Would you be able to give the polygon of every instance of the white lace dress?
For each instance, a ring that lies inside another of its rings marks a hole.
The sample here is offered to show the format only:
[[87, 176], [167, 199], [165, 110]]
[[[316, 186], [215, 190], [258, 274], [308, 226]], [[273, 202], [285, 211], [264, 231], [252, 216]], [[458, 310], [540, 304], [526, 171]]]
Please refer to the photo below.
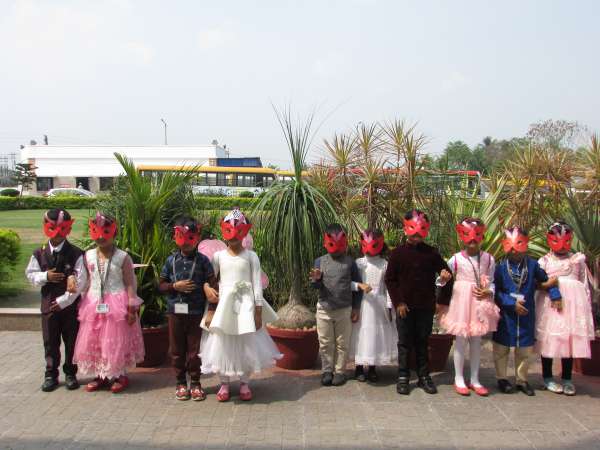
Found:
[[[379, 256], [365, 256], [356, 261], [363, 283], [369, 284], [372, 288], [372, 292], [363, 294], [360, 312], [360, 319], [353, 326], [350, 350], [350, 358], [354, 360], [356, 365], [391, 365], [397, 363], [397, 347], [398, 337], [392, 304], [385, 285], [384, 278], [387, 267], [387, 261]], [[391, 315], [392, 321], [388, 312], [388, 308], [392, 308]]]
[[[260, 263], [257, 255], [253, 251], [243, 250], [239, 255], [231, 255], [227, 249], [215, 253], [212, 262], [216, 276], [220, 276], [219, 285], [219, 303], [207, 333], [203, 333], [200, 352], [203, 373], [215, 373], [225, 376], [242, 376], [258, 372], [275, 365], [275, 360], [282, 357], [274, 342], [265, 330], [265, 325], [276, 320], [277, 315], [263, 298]], [[262, 306], [262, 319], [263, 327], [257, 331], [254, 322], [254, 314], [255, 306]], [[203, 319], [202, 326], [206, 329]]]

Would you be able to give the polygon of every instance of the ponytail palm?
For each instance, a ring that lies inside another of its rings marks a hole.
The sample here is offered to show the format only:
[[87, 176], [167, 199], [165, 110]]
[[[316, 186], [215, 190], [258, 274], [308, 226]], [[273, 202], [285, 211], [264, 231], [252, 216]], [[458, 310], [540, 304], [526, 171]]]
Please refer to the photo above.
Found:
[[263, 252], [262, 257], [269, 260], [271, 266], [278, 269], [278, 273], [273, 275], [283, 278], [284, 285], [289, 288], [289, 298], [287, 303], [278, 310], [279, 320], [273, 325], [282, 328], [295, 328], [312, 327], [315, 323], [314, 315], [305, 304], [302, 289], [305, 284], [314, 260], [320, 253], [323, 232], [328, 224], [336, 220], [336, 213], [331, 203], [323, 193], [301, 176], [306, 166], [307, 155], [312, 139], [311, 129], [313, 116], [309, 116], [304, 124], [293, 122], [291, 112], [288, 108], [281, 112], [276, 110], [276, 116], [284, 134], [293, 164], [294, 177], [292, 181], [276, 181], [255, 206], [253, 215], [258, 218], [256, 237], [260, 241]]

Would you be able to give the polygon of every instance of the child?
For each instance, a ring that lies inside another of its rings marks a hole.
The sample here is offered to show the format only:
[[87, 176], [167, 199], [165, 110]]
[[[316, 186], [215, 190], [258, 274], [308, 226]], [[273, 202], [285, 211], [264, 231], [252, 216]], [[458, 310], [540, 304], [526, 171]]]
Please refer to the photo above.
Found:
[[340, 386], [346, 383], [345, 369], [352, 330], [352, 323], [358, 321], [362, 291], [352, 291], [352, 282], [360, 283], [361, 281], [356, 264], [352, 258], [346, 254], [347, 248], [347, 239], [344, 229], [338, 224], [331, 224], [326, 228], [324, 238], [324, 245], [328, 253], [316, 260], [310, 274], [312, 287], [318, 289], [318, 299], [316, 316], [319, 347], [322, 363], [322, 386]]
[[[178, 250], [168, 257], [161, 271], [159, 290], [167, 295], [167, 307], [169, 331], [170, 351], [176, 378], [176, 400], [202, 401], [207, 397], [200, 384], [200, 360], [199, 355], [202, 330], [200, 323], [205, 310], [206, 300], [204, 286], [210, 284], [217, 289], [217, 285], [212, 266], [208, 258], [196, 250], [200, 237], [200, 225], [191, 217], [181, 217], [175, 221], [174, 237]], [[207, 306], [211, 314], [216, 310], [216, 303], [211, 303]], [[190, 387], [188, 390], [187, 373], [190, 377]], [[213, 295], [210, 300], [218, 301]]]
[[389, 294], [397, 313], [398, 349], [399, 376], [397, 384], [397, 393], [404, 395], [409, 395], [410, 372], [408, 362], [410, 351], [414, 349], [416, 358], [418, 381], [418, 386], [430, 395], [438, 392], [429, 374], [428, 361], [428, 340], [431, 333], [433, 320], [436, 309], [436, 275], [440, 273], [440, 281], [445, 284], [437, 301], [438, 305], [437, 309], [441, 310], [440, 305], [448, 305], [452, 289], [452, 276], [446, 263], [435, 248], [422, 242], [429, 232], [430, 223], [426, 214], [418, 210], [411, 210], [404, 215], [404, 232], [407, 237], [406, 243], [396, 247], [391, 254], [386, 271], [385, 282]]
[[35, 250], [26, 269], [26, 276], [33, 285], [41, 288], [41, 307], [42, 331], [46, 364], [45, 379], [41, 388], [45, 392], [54, 391], [58, 386], [58, 379], [61, 356], [60, 349], [61, 335], [65, 346], [65, 362], [63, 366], [66, 388], [70, 390], [78, 389], [79, 385], [76, 377], [77, 367], [73, 362], [73, 355], [79, 324], [77, 317], [77, 306], [79, 298], [79, 292], [75, 290], [71, 293], [67, 291], [67, 280], [72, 283], [74, 278], [84, 276], [83, 252], [66, 239], [70, 233], [74, 221], [65, 209], [50, 209], [44, 214], [43, 225], [44, 234], [49, 238], [47, 244]]
[[360, 318], [353, 326], [350, 353], [356, 364], [355, 377], [359, 382], [364, 382], [368, 379], [372, 383], [377, 382], [376, 365], [393, 365], [397, 359], [397, 330], [393, 321], [392, 306], [383, 278], [387, 267], [387, 262], [381, 255], [386, 249], [383, 235], [381, 231], [368, 229], [361, 234], [361, 249], [364, 256], [356, 261], [362, 283], [354, 283], [353, 290], [360, 289], [364, 292], [360, 310]]
[[[547, 235], [547, 241], [551, 251], [539, 260], [540, 266], [552, 277], [558, 277], [558, 287], [563, 301], [554, 301], [545, 293], [539, 293], [537, 297], [537, 334], [536, 349], [541, 355], [544, 384], [549, 391], [569, 395], [575, 395], [576, 391], [571, 379], [573, 358], [591, 358], [590, 341], [594, 339], [594, 330], [591, 306], [591, 292], [589, 284], [588, 272], [583, 253], [571, 253], [572, 228], [564, 222], [557, 222], [550, 226]], [[554, 381], [552, 375], [553, 358], [561, 358], [562, 366], [562, 386]]]
[[139, 307], [143, 301], [137, 296], [137, 285], [132, 261], [129, 255], [115, 246], [114, 241], [117, 231], [117, 225], [114, 219], [98, 212], [93, 220], [89, 220], [90, 236], [96, 243], [97, 247], [87, 251], [85, 257], [88, 274], [88, 278], [79, 310], [80, 329], [78, 334], [74, 358], [83, 374], [94, 374], [95, 379], [86, 386], [88, 393], [110, 385], [112, 393], [118, 393], [127, 388], [129, 382], [126, 372], [144, 359], [144, 346], [140, 324], [137, 314]]
[[252, 226], [239, 209], [234, 209], [221, 222], [221, 231], [228, 245], [227, 249], [214, 253], [212, 262], [215, 275], [219, 277], [219, 293], [207, 285], [206, 291], [209, 296], [218, 296], [219, 300], [214, 316], [207, 315], [202, 325], [210, 330], [207, 337], [203, 337], [201, 345], [202, 372], [219, 374], [221, 385], [216, 398], [222, 403], [230, 399], [230, 376], [240, 376], [240, 388], [239, 395], [241, 400], [248, 401], [253, 398], [249, 385], [250, 374], [274, 366], [276, 360], [282, 357], [273, 341], [262, 326], [276, 320], [277, 316], [270, 306], [263, 298], [263, 288], [261, 282], [261, 270], [259, 258], [253, 251], [244, 249], [242, 241]]
[[[494, 258], [490, 254], [480, 250], [480, 244], [484, 238], [485, 226], [479, 219], [469, 217], [457, 224], [456, 229], [460, 239], [465, 243], [465, 249], [451, 257], [448, 263], [454, 277], [454, 284], [451, 301], [448, 310], [440, 319], [441, 326], [449, 333], [456, 336], [454, 347], [455, 382], [454, 387], [458, 394], [466, 396], [473, 390], [477, 395], [484, 396], [490, 395], [488, 389], [481, 385], [479, 378], [480, 355], [481, 349], [481, 336], [496, 330], [499, 317], [499, 309], [494, 302], [494, 286], [493, 282], [495, 270]], [[467, 344], [469, 348], [471, 372], [470, 384], [465, 383], [463, 372]]]
[[516, 383], [517, 389], [529, 396], [535, 395], [534, 391], [527, 381], [529, 358], [532, 352], [535, 339], [535, 305], [534, 296], [537, 284], [544, 289], [549, 289], [549, 294], [552, 301], [560, 301], [560, 291], [556, 287], [556, 279], [549, 280], [547, 274], [540, 266], [538, 262], [527, 255], [528, 244], [529, 240], [527, 231], [518, 227], [513, 227], [505, 231], [506, 236], [503, 242], [503, 247], [507, 257], [496, 266], [494, 279], [496, 303], [500, 306], [501, 313], [496, 332], [493, 336], [493, 350], [497, 381], [500, 391], [507, 394], [513, 392], [513, 387], [507, 378], [507, 371], [508, 359], [511, 347], [515, 348], [515, 361]]

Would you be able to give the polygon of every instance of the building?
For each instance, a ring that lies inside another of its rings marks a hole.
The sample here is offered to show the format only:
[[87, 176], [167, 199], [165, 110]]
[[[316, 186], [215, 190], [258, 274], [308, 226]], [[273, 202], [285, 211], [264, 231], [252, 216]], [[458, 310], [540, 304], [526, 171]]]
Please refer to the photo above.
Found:
[[[21, 150], [21, 161], [31, 163], [36, 167], [37, 182], [27, 194], [42, 194], [53, 188], [68, 187], [80, 187], [93, 192], [97, 192], [109, 189], [112, 185], [114, 178], [123, 173], [122, 169], [113, 153], [120, 153], [131, 159], [136, 166], [144, 165], [155, 166], [216, 166], [219, 161], [226, 159], [227, 153], [224, 148], [215, 143], [210, 145], [194, 146], [161, 145], [157, 146], [99, 146], [26, 145]], [[261, 167], [260, 158], [247, 158], [252, 161], [248, 164], [256, 164], [256, 159]], [[243, 165], [246, 158], [236, 158]]]

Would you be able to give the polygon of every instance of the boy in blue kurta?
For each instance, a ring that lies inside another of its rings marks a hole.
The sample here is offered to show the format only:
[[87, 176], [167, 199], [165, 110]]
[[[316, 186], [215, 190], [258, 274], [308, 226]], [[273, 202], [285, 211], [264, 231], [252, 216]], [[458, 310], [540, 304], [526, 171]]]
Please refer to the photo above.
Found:
[[549, 279], [545, 271], [539, 266], [538, 261], [528, 256], [527, 251], [529, 238], [526, 231], [517, 226], [505, 231], [506, 237], [503, 242], [504, 251], [508, 255], [496, 266], [495, 275], [495, 296], [496, 302], [501, 309], [501, 315], [497, 330], [493, 336], [493, 347], [496, 375], [500, 391], [504, 393], [513, 393], [513, 387], [507, 378], [507, 372], [508, 360], [511, 346], [515, 348], [515, 361], [516, 383], [517, 389], [530, 396], [536, 395], [527, 380], [529, 360], [532, 353], [535, 339], [535, 289], [548, 289], [551, 301], [557, 301], [561, 299], [556, 279]]

